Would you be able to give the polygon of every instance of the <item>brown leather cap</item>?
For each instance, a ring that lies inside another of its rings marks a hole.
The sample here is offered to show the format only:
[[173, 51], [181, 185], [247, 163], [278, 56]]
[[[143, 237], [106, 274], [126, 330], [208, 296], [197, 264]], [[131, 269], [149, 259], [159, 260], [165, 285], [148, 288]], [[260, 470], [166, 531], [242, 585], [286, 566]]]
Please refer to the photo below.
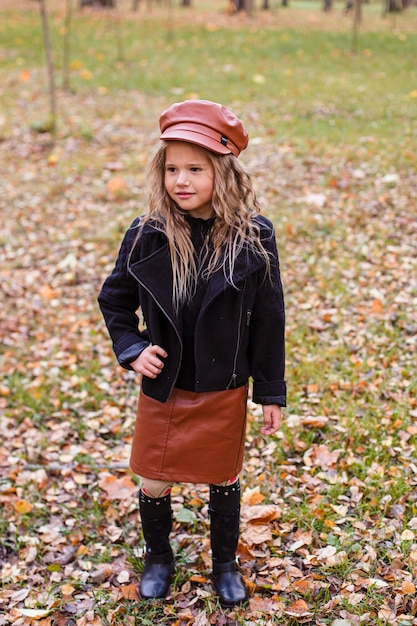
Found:
[[248, 134], [241, 121], [227, 108], [217, 103], [204, 100], [189, 100], [173, 104], [161, 114], [160, 121], [161, 139], [168, 141], [172, 140], [183, 141], [199, 145], [219, 154], [232, 154], [237, 157], [248, 145]]

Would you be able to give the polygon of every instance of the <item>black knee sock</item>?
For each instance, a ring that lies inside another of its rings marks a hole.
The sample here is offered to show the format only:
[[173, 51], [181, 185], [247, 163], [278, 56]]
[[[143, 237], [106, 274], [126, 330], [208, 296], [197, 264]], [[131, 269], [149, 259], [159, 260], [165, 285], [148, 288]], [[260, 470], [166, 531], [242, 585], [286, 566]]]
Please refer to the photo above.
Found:
[[233, 484], [226, 486], [210, 485], [210, 509], [229, 514], [234, 513], [240, 509], [240, 503], [241, 491], [239, 478]]
[[238, 543], [239, 536], [240, 516], [240, 484], [238, 479], [234, 484], [226, 487], [214, 485], [210, 485], [210, 498], [209, 509], [211, 524], [211, 544], [213, 563], [228, 563], [234, 560]]
[[144, 494], [140, 489], [139, 496], [139, 508], [142, 525], [142, 528], [148, 554], [157, 555], [171, 552], [169, 537], [172, 527], [172, 520], [171, 499], [169, 495], [159, 498], [151, 498]]

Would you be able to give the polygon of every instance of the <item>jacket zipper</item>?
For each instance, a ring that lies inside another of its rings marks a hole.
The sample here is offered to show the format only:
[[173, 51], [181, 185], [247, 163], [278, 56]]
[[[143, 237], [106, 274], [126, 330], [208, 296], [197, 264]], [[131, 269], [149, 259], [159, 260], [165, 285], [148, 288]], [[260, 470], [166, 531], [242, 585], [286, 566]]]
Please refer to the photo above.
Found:
[[173, 379], [173, 382], [169, 390], [169, 395], [171, 395], [180, 370], [183, 350], [183, 345], [181, 337], [172, 318], [169, 315], [150, 289], [148, 289], [146, 285], [128, 268], [129, 272], [135, 279], [151, 296], [157, 305], [160, 309], [165, 315], [168, 320], [171, 324], [178, 338], [180, 345], [180, 357], [178, 366]]
[[[240, 347], [241, 342], [242, 330], [241, 328], [243, 315], [243, 308], [244, 293], [246, 284], [246, 280], [244, 287], [242, 290], [242, 295], [239, 316], [238, 330], [236, 343], [236, 347], [234, 355], [233, 364], [233, 372], [230, 380], [226, 388], [228, 390], [236, 387], [237, 374], [236, 372], [238, 355]], [[251, 311], [248, 309], [247, 314], [246, 325], [249, 326]]]

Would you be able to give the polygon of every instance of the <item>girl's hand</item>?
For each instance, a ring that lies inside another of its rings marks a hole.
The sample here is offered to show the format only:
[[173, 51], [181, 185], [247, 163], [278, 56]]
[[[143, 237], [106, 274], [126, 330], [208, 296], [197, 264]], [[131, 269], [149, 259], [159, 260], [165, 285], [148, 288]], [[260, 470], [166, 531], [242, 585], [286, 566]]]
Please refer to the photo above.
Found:
[[260, 431], [263, 435], [272, 435], [276, 433], [279, 429], [282, 417], [281, 407], [277, 405], [263, 405], [263, 418], [264, 424]]
[[159, 346], [150, 344], [149, 346], [144, 349], [136, 360], [130, 363], [130, 364], [134, 371], [147, 377], [154, 379], [160, 374], [164, 366], [164, 362], [158, 357], [166, 358], [167, 354], [165, 350]]

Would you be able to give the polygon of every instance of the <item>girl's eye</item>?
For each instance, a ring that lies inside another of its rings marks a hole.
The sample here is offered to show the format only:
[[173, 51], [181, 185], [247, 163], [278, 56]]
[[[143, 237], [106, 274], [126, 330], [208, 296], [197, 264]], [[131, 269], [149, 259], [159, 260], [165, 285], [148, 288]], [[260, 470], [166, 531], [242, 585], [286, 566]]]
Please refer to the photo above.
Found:
[[175, 172], [175, 167], [171, 166], [172, 167], [168, 167], [167, 166], [166, 171], [171, 173]]
[[201, 170], [201, 168], [199, 167], [192, 167], [190, 168], [192, 172], [200, 172]]

